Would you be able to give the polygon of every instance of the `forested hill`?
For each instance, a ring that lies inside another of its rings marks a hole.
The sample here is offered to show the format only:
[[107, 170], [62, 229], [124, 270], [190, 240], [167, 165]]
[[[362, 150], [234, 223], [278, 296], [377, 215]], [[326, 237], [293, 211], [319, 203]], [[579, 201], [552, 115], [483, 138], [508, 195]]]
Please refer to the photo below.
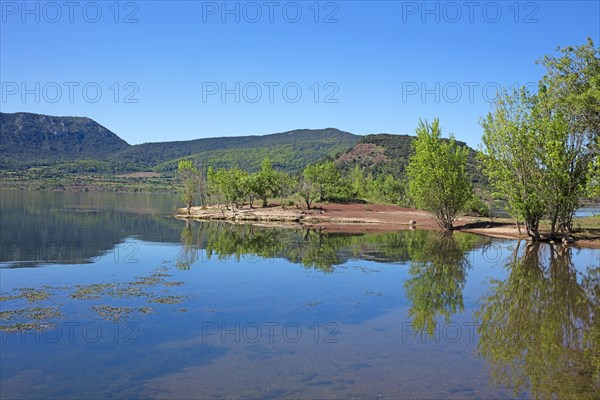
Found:
[[56, 172], [119, 173], [142, 171], [175, 172], [180, 158], [190, 158], [203, 166], [226, 167], [237, 166], [251, 171], [257, 170], [263, 157], [270, 157], [275, 167], [292, 172], [299, 172], [308, 164], [332, 157], [352, 147], [361, 137], [335, 129], [300, 130], [257, 136], [209, 138], [186, 141], [147, 143], [132, 146], [107, 129], [90, 119], [79, 117], [59, 117], [27, 113], [0, 113], [0, 168], [8, 170], [20, 170], [37, 166], [51, 166]]
[[[375, 177], [381, 174], [391, 174], [396, 178], [400, 178], [404, 175], [412, 150], [412, 143], [415, 138], [414, 136], [405, 135], [383, 134], [373, 134], [364, 136], [350, 149], [341, 155], [336, 159], [336, 163], [341, 170], [348, 173], [357, 165], [369, 172]], [[476, 158], [476, 151], [466, 145], [464, 142], [456, 141], [459, 146], [466, 146], [469, 150], [467, 165], [467, 170], [471, 175], [475, 184], [486, 185], [486, 180], [478, 166], [478, 161]]]
[[189, 141], [149, 143], [134, 146], [116, 155], [111, 159], [116, 163], [125, 163], [123, 169], [134, 168], [152, 169], [159, 172], [176, 171], [178, 160], [184, 157], [189, 158], [205, 167], [212, 166], [216, 168], [236, 166], [249, 171], [253, 171], [258, 169], [263, 158], [269, 157], [275, 168], [281, 169], [291, 172], [301, 171], [307, 164], [317, 162], [345, 151], [359, 141], [360, 137], [356, 135], [331, 128], [326, 129], [312, 130], [305, 129], [259, 136], [208, 138]]
[[[224, 137], [206, 138], [187, 141], [161, 142], [130, 145], [114, 133], [89, 118], [77, 117], [60, 117], [26, 113], [0, 113], [0, 168], [7, 170], [21, 170], [42, 165], [55, 173], [123, 173], [143, 171], [175, 173], [179, 159], [188, 158], [204, 168], [237, 167], [250, 171], [257, 171], [263, 158], [269, 157], [275, 168], [294, 173], [300, 173], [306, 165], [333, 158], [341, 169], [348, 172], [357, 164], [375, 175], [391, 173], [395, 178], [403, 175], [410, 155], [413, 136], [389, 134], [377, 134], [361, 136], [331, 128], [312, 130], [304, 129], [258, 136]], [[476, 165], [475, 151], [470, 149], [468, 167], [476, 183], [484, 180]]]
[[0, 113], [0, 168], [12, 169], [32, 165], [54, 164], [65, 161], [86, 159], [105, 160], [114, 154], [130, 147], [130, 145], [115, 134], [91, 119], [82, 117], [60, 117], [27, 113]]

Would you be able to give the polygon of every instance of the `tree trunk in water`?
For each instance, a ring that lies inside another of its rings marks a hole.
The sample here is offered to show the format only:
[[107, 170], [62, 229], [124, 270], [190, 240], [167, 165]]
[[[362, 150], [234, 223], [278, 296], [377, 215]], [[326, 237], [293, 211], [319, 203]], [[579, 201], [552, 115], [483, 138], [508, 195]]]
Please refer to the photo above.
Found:
[[531, 225], [527, 224], [527, 232], [530, 237], [535, 241], [539, 241], [540, 240], [540, 236], [538, 226], [536, 225]]

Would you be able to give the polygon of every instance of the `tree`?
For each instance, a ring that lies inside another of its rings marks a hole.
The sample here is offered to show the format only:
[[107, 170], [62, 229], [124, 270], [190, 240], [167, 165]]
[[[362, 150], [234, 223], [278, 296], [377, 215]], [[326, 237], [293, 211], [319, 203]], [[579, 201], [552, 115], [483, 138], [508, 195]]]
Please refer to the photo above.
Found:
[[323, 201], [348, 198], [352, 197], [352, 190], [350, 182], [342, 178], [341, 174], [337, 169], [334, 162], [325, 162], [306, 166], [303, 174], [304, 180], [312, 185], [314, 189], [318, 192], [318, 200]]
[[578, 116], [568, 111], [555, 100], [542, 81], [539, 93], [532, 94], [524, 89], [509, 94], [505, 92], [498, 98], [494, 111], [481, 123], [484, 129], [482, 159], [485, 172], [499, 195], [507, 200], [512, 214], [518, 219], [523, 219], [529, 236], [536, 240], [540, 240], [539, 223], [544, 216], [550, 218], [550, 237], [554, 237], [558, 231], [569, 233], [572, 228], [572, 217], [591, 186], [595, 186], [592, 176], [597, 161], [598, 145], [597, 133], [578, 130], [586, 128], [584, 122], [578, 122]]
[[192, 160], [181, 160], [178, 164], [178, 174], [183, 184], [182, 198], [186, 206], [188, 215], [190, 215], [194, 198], [198, 192], [200, 185], [200, 175], [197, 168], [193, 164]]
[[352, 189], [354, 195], [359, 198], [363, 198], [367, 197], [368, 193], [368, 185], [372, 180], [371, 176], [366, 176], [364, 168], [362, 168], [357, 164], [354, 168], [350, 174], [350, 181]]
[[541, 81], [548, 107], [553, 110], [558, 110], [569, 116], [570, 121], [573, 125], [573, 131], [590, 134], [597, 139], [600, 133], [600, 48], [595, 47], [592, 39], [588, 37], [587, 42], [579, 46], [558, 47], [557, 51], [561, 52], [561, 56], [546, 55], [537, 62], [546, 68], [546, 73]]
[[536, 101], [535, 97], [523, 89], [510, 94], [504, 92], [497, 100], [494, 111], [488, 114], [487, 118], [481, 122], [484, 129], [482, 140], [484, 146], [480, 155], [484, 167], [484, 171], [499, 196], [507, 200], [512, 215], [519, 219], [524, 220], [528, 235], [536, 240], [540, 240], [539, 227], [540, 221], [546, 212], [544, 171], [539, 164], [541, 150], [539, 136], [535, 130], [541, 128], [541, 124], [535, 122], [532, 110]]
[[548, 211], [552, 224], [552, 236], [557, 229], [567, 234], [572, 228], [572, 216], [580, 204], [581, 199], [587, 195], [592, 196], [598, 195], [598, 152], [600, 141], [600, 50], [594, 46], [592, 39], [588, 38], [587, 43], [576, 47], [570, 46], [556, 49], [561, 52], [560, 56], [547, 55], [537, 62], [546, 67], [546, 73], [540, 83], [539, 98], [540, 118], [551, 119], [554, 123], [549, 126], [561, 125], [559, 130], [540, 131], [545, 134], [541, 141], [546, 147], [544, 152], [548, 157], [544, 160], [547, 167], [554, 167], [550, 175], [555, 186]]
[[242, 206], [244, 200], [248, 194], [247, 172], [241, 170], [236, 168], [237, 169], [218, 169], [217, 171], [209, 170], [208, 179], [212, 188], [222, 195], [228, 209], [233, 210]]
[[453, 223], [459, 213], [464, 210], [467, 202], [473, 195], [473, 190], [470, 178], [466, 172], [467, 155], [468, 151], [466, 147], [458, 146], [451, 135], [450, 141], [442, 141], [441, 136], [441, 130], [438, 119], [434, 119], [432, 124], [420, 121], [416, 131], [417, 137], [413, 144], [414, 153], [411, 157], [407, 169], [407, 174], [409, 181], [409, 193], [417, 207], [429, 212], [433, 215], [440, 227], [449, 230], [453, 230]]
[[302, 198], [306, 205], [308, 210], [310, 210], [312, 204], [319, 196], [319, 191], [313, 182], [303, 177], [299, 184], [298, 191], [298, 195]]
[[390, 173], [386, 175], [380, 175], [374, 180], [369, 180], [367, 184], [368, 190], [368, 195], [369, 199], [379, 202], [407, 205], [408, 201], [406, 197], [406, 186], [403, 181], [394, 178]]
[[253, 175], [252, 184], [252, 189], [257, 196], [262, 200], [262, 207], [266, 207], [268, 204], [268, 196], [275, 196], [279, 193], [281, 176], [277, 171], [273, 170], [271, 162], [268, 158], [264, 158], [261, 165], [261, 170]]

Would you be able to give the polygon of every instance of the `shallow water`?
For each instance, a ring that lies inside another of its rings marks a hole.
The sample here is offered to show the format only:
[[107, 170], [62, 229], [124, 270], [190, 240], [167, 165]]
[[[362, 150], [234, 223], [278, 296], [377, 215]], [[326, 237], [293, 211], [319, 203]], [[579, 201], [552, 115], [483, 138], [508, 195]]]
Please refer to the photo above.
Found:
[[350, 398], [528, 398], [533, 397], [596, 398], [600, 389], [599, 328], [600, 250], [529, 245], [457, 232], [450, 236], [422, 230], [363, 235], [337, 234], [305, 229], [274, 229], [218, 223], [184, 223], [168, 216], [179, 203], [177, 196], [22, 192], [0, 192], [1, 207], [0, 304], [0, 398]]

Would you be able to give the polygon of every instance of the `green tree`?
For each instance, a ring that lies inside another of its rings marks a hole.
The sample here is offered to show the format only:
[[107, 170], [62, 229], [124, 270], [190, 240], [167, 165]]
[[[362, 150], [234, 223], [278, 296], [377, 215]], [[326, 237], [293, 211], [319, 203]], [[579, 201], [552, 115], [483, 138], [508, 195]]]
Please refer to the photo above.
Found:
[[486, 119], [481, 122], [484, 129], [484, 133], [482, 138], [483, 148], [480, 155], [484, 170], [499, 197], [506, 199], [512, 215], [519, 219], [524, 220], [528, 235], [536, 240], [540, 240], [539, 227], [540, 220], [546, 214], [544, 171], [539, 164], [541, 150], [539, 136], [536, 131], [542, 125], [534, 120], [533, 110], [536, 100], [531, 94], [522, 89], [511, 94], [504, 93], [498, 98], [493, 112], [489, 113]]
[[532, 94], [522, 89], [512, 94], [504, 93], [498, 100], [494, 110], [482, 123], [484, 134], [482, 139], [484, 146], [481, 156], [485, 172], [498, 195], [507, 200], [512, 214], [517, 218], [524, 220], [528, 235], [536, 240], [540, 240], [539, 224], [541, 219], [547, 216], [550, 220], [550, 238], [560, 231], [567, 234], [572, 228], [572, 218], [581, 201], [586, 195], [590, 169], [593, 169], [597, 148], [590, 135], [574, 131], [575, 123], [562, 110], [549, 110], [546, 96], [543, 92]]
[[310, 210], [311, 206], [315, 200], [319, 197], [319, 192], [317, 188], [313, 182], [305, 178], [302, 178], [298, 186], [298, 194], [305, 203], [308, 209]]
[[540, 83], [539, 97], [540, 101], [540, 113], [542, 118], [551, 119], [562, 125], [559, 130], [541, 132], [547, 133], [542, 140], [546, 147], [542, 154], [547, 155], [547, 168], [553, 167], [550, 178], [555, 187], [549, 206], [549, 216], [552, 222], [552, 234], [556, 228], [566, 233], [572, 230], [572, 217], [584, 196], [597, 196], [600, 191], [598, 187], [598, 153], [600, 137], [600, 49], [595, 47], [592, 39], [588, 38], [587, 42], [581, 46], [558, 48], [561, 56], [547, 55], [537, 62], [546, 67], [546, 73]]
[[557, 51], [561, 52], [561, 56], [547, 55], [537, 61], [547, 69], [541, 83], [548, 109], [560, 111], [567, 116], [572, 124], [573, 131], [592, 135], [597, 139], [600, 132], [600, 48], [594, 46], [593, 40], [589, 36], [585, 44], [577, 46], [558, 47]]
[[365, 174], [365, 167], [361, 168], [357, 163], [351, 173], [349, 177], [352, 188], [353, 193], [356, 197], [361, 198], [367, 198], [369, 190], [368, 187], [369, 183], [372, 181], [372, 177]]
[[395, 178], [390, 174], [385, 175], [379, 175], [377, 179], [368, 181], [368, 198], [374, 201], [402, 205], [408, 205], [406, 185], [400, 180]]
[[411, 157], [407, 169], [407, 174], [409, 181], [409, 193], [417, 207], [429, 212], [433, 215], [440, 227], [449, 230], [453, 230], [453, 223], [459, 213], [464, 210], [467, 202], [473, 195], [473, 190], [470, 179], [466, 171], [466, 167], [468, 151], [466, 147], [458, 146], [451, 135], [449, 141], [442, 141], [439, 119], [434, 119], [432, 124], [420, 121], [416, 131], [417, 137], [413, 143], [414, 153]]
[[193, 164], [192, 160], [181, 160], [178, 164], [178, 174], [183, 184], [182, 198], [186, 206], [188, 215], [190, 215], [192, 205], [195, 197], [198, 192], [200, 185], [200, 175], [198, 169]]
[[209, 170], [208, 178], [210, 186], [223, 197], [227, 209], [232, 210], [241, 208], [244, 200], [248, 194], [248, 173], [236, 168], [231, 170], [223, 169], [218, 169], [217, 171]]
[[268, 196], [276, 196], [280, 190], [282, 175], [278, 173], [278, 171], [273, 170], [271, 162], [268, 158], [264, 158], [261, 164], [261, 170], [254, 174], [253, 184], [252, 188], [256, 194], [262, 201], [262, 207], [266, 207], [268, 204]]
[[303, 173], [304, 180], [312, 185], [314, 189], [318, 192], [318, 200], [322, 201], [351, 198], [352, 189], [350, 184], [347, 180], [343, 179], [334, 162], [325, 162], [309, 165], [306, 167]]

